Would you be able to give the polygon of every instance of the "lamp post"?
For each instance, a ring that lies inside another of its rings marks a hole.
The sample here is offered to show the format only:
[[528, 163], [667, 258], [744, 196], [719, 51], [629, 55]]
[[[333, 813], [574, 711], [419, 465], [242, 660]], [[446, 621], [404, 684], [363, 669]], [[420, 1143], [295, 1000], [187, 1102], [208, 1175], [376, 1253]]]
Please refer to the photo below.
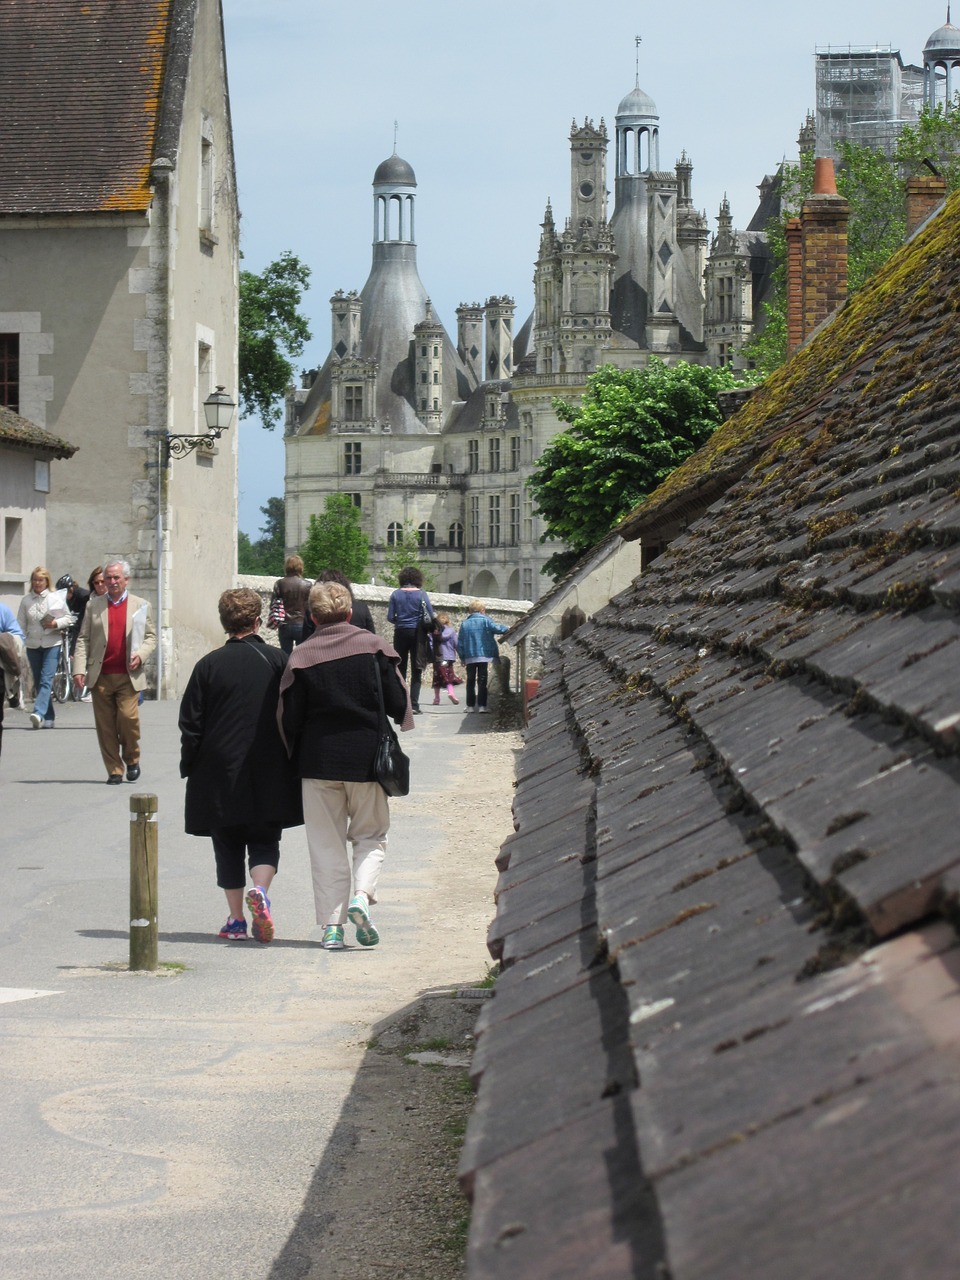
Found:
[[164, 438], [166, 446], [166, 459], [185, 457], [197, 448], [212, 454], [215, 452], [216, 443], [224, 432], [230, 425], [236, 406], [223, 387], [219, 385], [203, 402], [204, 415], [208, 430], [206, 434], [194, 436], [166, 433]]

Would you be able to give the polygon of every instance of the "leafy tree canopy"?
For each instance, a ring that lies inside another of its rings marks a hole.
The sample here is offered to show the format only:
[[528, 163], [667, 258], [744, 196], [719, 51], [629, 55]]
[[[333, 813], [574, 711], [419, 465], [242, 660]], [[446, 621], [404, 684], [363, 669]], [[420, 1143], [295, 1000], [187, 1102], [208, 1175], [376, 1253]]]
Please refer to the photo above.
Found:
[[[871, 147], [845, 142], [840, 145], [840, 162], [837, 168], [837, 191], [851, 203], [848, 231], [848, 282], [850, 292], [855, 294], [904, 241], [906, 229], [906, 183], [908, 178], [928, 172], [927, 160], [943, 175], [950, 191], [960, 188], [960, 113], [939, 106], [932, 111], [924, 108], [916, 125], [902, 128], [892, 159]], [[803, 155], [798, 165], [784, 165], [781, 172], [783, 215], [767, 227], [775, 267], [773, 299], [764, 304], [765, 328], [743, 351], [763, 375], [783, 364], [787, 353], [786, 304], [786, 221], [797, 215], [804, 199], [813, 189], [814, 158], [812, 153]]]
[[311, 335], [307, 321], [298, 309], [310, 276], [310, 269], [288, 250], [258, 274], [242, 270], [239, 285], [239, 395], [241, 416], [258, 416], [265, 428], [271, 431], [282, 416], [280, 400], [293, 379], [294, 369], [289, 357], [299, 357]]
[[579, 407], [559, 399], [554, 401], [555, 413], [571, 427], [553, 438], [541, 456], [528, 484], [547, 527], [541, 541], [560, 540], [566, 545], [545, 564], [544, 571], [557, 579], [586, 551], [604, 537], [622, 517], [642, 502], [675, 468], [704, 443], [722, 419], [717, 397], [720, 390], [742, 385], [728, 368], [715, 369], [681, 362], [671, 367], [653, 358], [644, 369], [622, 370], [606, 364], [590, 375]]
[[361, 513], [347, 493], [336, 493], [326, 496], [323, 514], [310, 516], [307, 537], [300, 550], [307, 575], [313, 577], [324, 569], [337, 569], [353, 582], [364, 578], [369, 560], [369, 542], [361, 527]]
[[261, 529], [261, 538], [254, 542], [242, 531], [238, 531], [238, 573], [249, 574], [268, 576], [280, 576], [283, 570], [285, 542], [284, 537], [284, 500], [280, 497], [271, 497], [260, 510], [265, 519]]
[[384, 556], [384, 572], [388, 581], [395, 584], [401, 570], [406, 567], [415, 567], [422, 573], [424, 582], [424, 588], [429, 591], [435, 589], [435, 580], [432, 570], [422, 557], [422, 545], [419, 532], [412, 521], [404, 522], [393, 544], [387, 546]]

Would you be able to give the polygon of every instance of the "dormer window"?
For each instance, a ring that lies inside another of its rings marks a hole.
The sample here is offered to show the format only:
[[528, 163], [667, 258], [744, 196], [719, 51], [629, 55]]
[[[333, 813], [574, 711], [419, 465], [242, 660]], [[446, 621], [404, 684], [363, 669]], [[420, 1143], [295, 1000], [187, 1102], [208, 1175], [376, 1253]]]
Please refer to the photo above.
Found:
[[344, 385], [344, 420], [349, 421], [361, 421], [363, 417], [363, 384], [355, 383]]

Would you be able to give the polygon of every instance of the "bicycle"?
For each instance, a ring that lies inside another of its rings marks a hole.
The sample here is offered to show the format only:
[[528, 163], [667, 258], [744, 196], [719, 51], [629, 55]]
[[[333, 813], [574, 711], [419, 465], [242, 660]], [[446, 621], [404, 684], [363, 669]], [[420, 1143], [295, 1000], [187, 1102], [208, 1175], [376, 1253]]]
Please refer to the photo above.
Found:
[[57, 668], [53, 679], [52, 694], [56, 702], [64, 703], [71, 694], [76, 697], [73, 683], [69, 633], [65, 631], [61, 633]]

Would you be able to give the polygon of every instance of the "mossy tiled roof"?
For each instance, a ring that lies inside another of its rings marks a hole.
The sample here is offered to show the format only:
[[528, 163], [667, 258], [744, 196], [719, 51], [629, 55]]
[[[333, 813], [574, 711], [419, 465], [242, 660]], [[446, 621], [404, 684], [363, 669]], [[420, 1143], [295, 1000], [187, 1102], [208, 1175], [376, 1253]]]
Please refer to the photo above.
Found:
[[559, 648], [535, 698], [514, 801], [515, 832], [502, 848], [491, 949], [507, 966], [481, 1018], [474, 1071], [480, 1088], [461, 1167], [474, 1198], [468, 1273], [472, 1280], [506, 1274], [617, 1278], [661, 1274], [676, 1280], [831, 1280], [852, 1275], [938, 1275], [956, 1268], [956, 1209], [948, 1188], [960, 1177], [960, 840], [960, 405], [955, 361], [960, 344], [960, 195], [634, 515], [635, 531], [695, 509], [708, 485], [713, 504], [634, 583]]
[[82, 3], [52, 4], [42, 0], [2, 0], [0, 14], [0, 214], [41, 214], [110, 211], [144, 211], [150, 203], [150, 167], [158, 120], [170, 18], [175, 0], [86, 0]]
[[37, 426], [4, 406], [0, 406], [0, 447], [4, 446], [27, 450], [58, 458], [69, 458], [76, 452], [77, 447]]

